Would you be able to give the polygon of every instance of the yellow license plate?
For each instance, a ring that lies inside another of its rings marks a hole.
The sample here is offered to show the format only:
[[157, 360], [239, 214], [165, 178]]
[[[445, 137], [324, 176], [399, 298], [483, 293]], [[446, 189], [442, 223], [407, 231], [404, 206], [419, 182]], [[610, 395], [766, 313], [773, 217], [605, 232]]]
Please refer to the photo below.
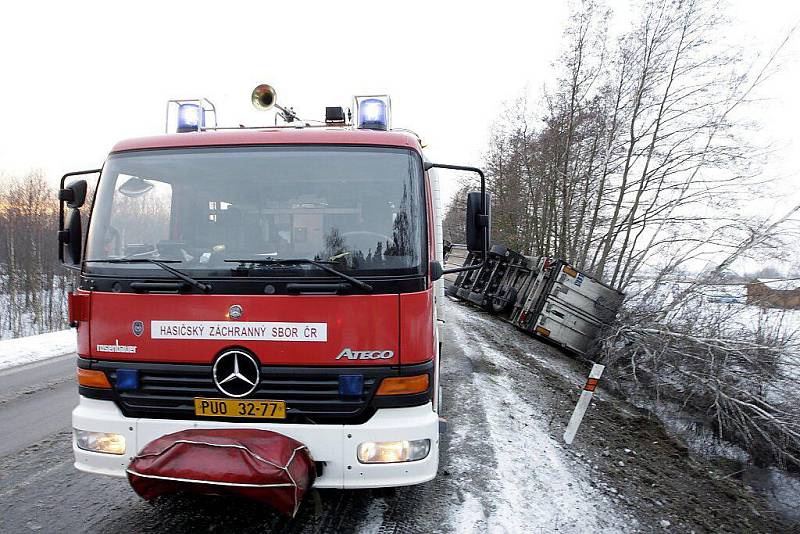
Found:
[[284, 401], [264, 400], [245, 400], [229, 399], [195, 398], [195, 414], [200, 416], [217, 417], [238, 417], [272, 419], [286, 419], [286, 404]]

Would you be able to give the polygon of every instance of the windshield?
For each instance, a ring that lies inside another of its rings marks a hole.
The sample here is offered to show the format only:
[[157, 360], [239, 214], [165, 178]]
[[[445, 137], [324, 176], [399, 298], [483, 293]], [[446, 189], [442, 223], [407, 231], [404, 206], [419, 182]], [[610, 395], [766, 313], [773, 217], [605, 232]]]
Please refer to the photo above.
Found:
[[[92, 213], [86, 255], [87, 260], [142, 258], [176, 261], [172, 265], [195, 276], [229, 276], [236, 263], [226, 263], [225, 259], [304, 259], [335, 262], [336, 269], [378, 274], [416, 274], [421, 272], [425, 220], [420, 158], [407, 149], [322, 146], [316, 147], [238, 147], [155, 150], [111, 155], [104, 168]], [[89, 270], [149, 270], [155, 275], [161, 269], [149, 263], [117, 264], [99, 262], [86, 265]], [[309, 265], [252, 266], [253, 269], [309, 270]]]

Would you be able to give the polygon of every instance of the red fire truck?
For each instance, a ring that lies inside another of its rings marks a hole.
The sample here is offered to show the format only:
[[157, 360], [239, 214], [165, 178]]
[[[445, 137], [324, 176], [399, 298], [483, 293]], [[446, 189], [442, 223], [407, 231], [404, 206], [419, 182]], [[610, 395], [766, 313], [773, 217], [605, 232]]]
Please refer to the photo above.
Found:
[[[168, 115], [177, 121], [176, 133], [117, 142], [101, 169], [66, 174], [61, 182], [60, 257], [66, 266], [79, 272], [80, 285], [70, 296], [70, 320], [78, 331], [77, 366], [80, 401], [73, 413], [75, 467], [85, 472], [130, 477], [136, 455], [155, 440], [184, 431], [268, 430], [301, 443], [314, 461], [313, 485], [326, 488], [362, 488], [412, 485], [433, 479], [437, 471], [441, 401], [439, 370], [443, 318], [437, 302], [443, 298], [441, 212], [436, 167], [479, 173], [482, 193], [469, 193], [467, 231], [471, 248], [486, 250], [489, 232], [488, 198], [480, 169], [429, 163], [416, 134], [391, 128], [389, 97], [356, 97], [353, 109], [327, 108], [325, 123], [304, 122], [289, 108], [278, 107], [272, 87], [260, 86], [252, 95], [257, 108], [275, 107], [286, 125], [255, 128], [216, 128], [215, 108], [206, 99], [169, 101]], [[100, 173], [84, 230], [80, 215], [89, 188], [83, 174]]]

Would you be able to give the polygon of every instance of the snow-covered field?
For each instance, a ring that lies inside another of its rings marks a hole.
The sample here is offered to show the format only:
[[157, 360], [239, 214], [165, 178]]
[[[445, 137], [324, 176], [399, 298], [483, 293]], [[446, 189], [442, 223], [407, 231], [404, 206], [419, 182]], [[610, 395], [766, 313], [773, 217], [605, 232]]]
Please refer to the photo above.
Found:
[[[21, 293], [17, 294], [13, 300], [7, 292], [0, 291], [0, 340], [39, 334], [60, 329], [66, 327], [67, 307], [67, 290], [57, 282], [50, 291], [42, 290], [33, 295], [26, 296]], [[0, 287], [7, 286], [2, 275], [0, 275]]]
[[[681, 308], [691, 313], [700, 311], [704, 316], [725, 317], [728, 321], [727, 330], [732, 331], [750, 331], [759, 326], [779, 329], [784, 331], [791, 332], [800, 330], [800, 310], [789, 310], [773, 308], [764, 308], [751, 304], [746, 304], [746, 290], [744, 285], [709, 285], [703, 287], [688, 297], [687, 304]], [[649, 297], [647, 304], [651, 307], [667, 306], [672, 303], [673, 299], [690, 286], [688, 283], [662, 283]], [[647, 293], [649, 289], [644, 282], [629, 287], [626, 291], [628, 296], [627, 306], [636, 306], [641, 296]], [[723, 302], [723, 298], [731, 299]]]
[[0, 340], [0, 369], [19, 366], [74, 352], [76, 348], [76, 330], [69, 329], [54, 332], [12, 339]]

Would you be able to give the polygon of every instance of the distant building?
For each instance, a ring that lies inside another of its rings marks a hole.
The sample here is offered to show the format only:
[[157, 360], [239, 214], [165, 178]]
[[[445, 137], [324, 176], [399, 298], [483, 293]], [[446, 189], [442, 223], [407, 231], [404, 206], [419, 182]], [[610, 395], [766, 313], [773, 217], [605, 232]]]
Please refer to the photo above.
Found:
[[769, 279], [756, 279], [746, 284], [747, 297], [746, 303], [766, 308], [796, 309], [800, 309], [800, 281], [792, 281]]

